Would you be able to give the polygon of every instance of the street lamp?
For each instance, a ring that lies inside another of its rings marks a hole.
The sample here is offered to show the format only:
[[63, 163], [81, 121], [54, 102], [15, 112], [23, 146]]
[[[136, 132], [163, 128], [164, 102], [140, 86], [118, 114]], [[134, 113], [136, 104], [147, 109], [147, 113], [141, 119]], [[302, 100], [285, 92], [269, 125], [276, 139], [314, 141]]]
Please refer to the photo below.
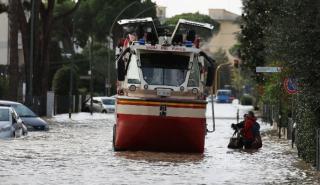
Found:
[[90, 113], [92, 116], [93, 112], [92, 108], [93, 106], [93, 81], [92, 66], [92, 45], [93, 41], [91, 36], [90, 35], [88, 39], [89, 49], [89, 66], [90, 70], [88, 71], [90, 71], [89, 76], [90, 74]]
[[132, 6], [137, 3], [139, 3], [139, 1], [134, 1], [122, 9], [122, 10], [116, 17], [113, 21], [113, 22], [109, 30], [109, 33], [107, 41], [108, 51], [108, 55], [107, 72], [107, 81], [105, 85], [107, 90], [107, 95], [111, 96], [110, 95], [110, 90], [111, 86], [110, 81], [110, 71], [111, 53], [110, 51], [113, 47], [112, 36], [112, 32], [115, 24], [118, 19], [126, 10]]
[[232, 63], [228, 62], [227, 63], [223, 63], [217, 66], [219, 67], [216, 68], [215, 77], [215, 92], [214, 93], [216, 94], [218, 87], [218, 76], [219, 76], [219, 80], [220, 82], [220, 75], [219, 75], [218, 74], [221, 67], [226, 65], [230, 65]]

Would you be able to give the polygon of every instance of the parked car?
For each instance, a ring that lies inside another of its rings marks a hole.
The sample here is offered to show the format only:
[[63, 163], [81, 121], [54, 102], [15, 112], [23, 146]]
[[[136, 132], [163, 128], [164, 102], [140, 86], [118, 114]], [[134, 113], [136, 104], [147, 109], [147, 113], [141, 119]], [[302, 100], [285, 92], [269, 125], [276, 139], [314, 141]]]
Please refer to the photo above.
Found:
[[6, 101], [0, 100], [0, 106], [8, 106], [13, 108], [17, 113], [22, 120], [25, 125], [27, 126], [28, 130], [49, 130], [49, 127], [47, 122], [34, 113], [34, 112], [24, 105], [20, 103], [11, 101]]
[[219, 89], [218, 91], [217, 89], [216, 98], [216, 102], [219, 103], [232, 103], [232, 102], [234, 98], [232, 95], [231, 90], [227, 89]]
[[0, 138], [19, 137], [27, 134], [27, 127], [26, 127], [21, 119], [13, 108], [4, 106], [0, 106]]
[[[92, 100], [92, 111], [95, 112], [107, 113], [111, 113], [115, 112], [115, 98], [113, 97], [93, 97]], [[84, 110], [89, 111], [91, 110], [90, 101], [90, 99], [88, 99], [84, 104]]]

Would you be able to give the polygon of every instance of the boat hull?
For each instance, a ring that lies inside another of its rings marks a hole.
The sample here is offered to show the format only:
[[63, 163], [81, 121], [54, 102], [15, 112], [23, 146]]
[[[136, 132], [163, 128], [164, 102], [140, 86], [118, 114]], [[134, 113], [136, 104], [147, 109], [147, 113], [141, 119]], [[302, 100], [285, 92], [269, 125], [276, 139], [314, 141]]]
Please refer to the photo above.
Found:
[[199, 104], [190, 103], [143, 101], [125, 101], [121, 100], [117, 102], [117, 122], [114, 131], [114, 146], [115, 150], [143, 150], [169, 152], [182, 152], [203, 153], [204, 151], [206, 130], [205, 107], [205, 103]]

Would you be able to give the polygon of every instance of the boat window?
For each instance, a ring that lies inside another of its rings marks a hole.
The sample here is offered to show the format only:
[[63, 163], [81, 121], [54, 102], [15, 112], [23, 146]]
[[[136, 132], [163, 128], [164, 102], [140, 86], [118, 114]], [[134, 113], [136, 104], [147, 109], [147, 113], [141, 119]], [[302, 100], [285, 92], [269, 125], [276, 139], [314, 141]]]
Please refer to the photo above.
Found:
[[198, 61], [194, 61], [193, 64], [194, 62], [192, 69], [191, 68], [188, 82], [188, 87], [197, 87], [199, 86], [200, 78], [200, 72], [199, 68]]
[[138, 84], [142, 83], [140, 81], [139, 72], [137, 64], [137, 59], [136, 55], [132, 55], [131, 58], [131, 60], [128, 67], [127, 75], [127, 79], [128, 79], [127, 83], [132, 84]]
[[191, 57], [187, 56], [179, 55], [171, 53], [143, 53], [140, 55], [141, 63], [141, 67], [143, 75], [144, 80], [150, 85], [160, 85], [175, 86], [179, 86], [183, 84], [185, 80], [188, 69], [188, 66], [190, 58]]
[[9, 109], [0, 109], [0, 121], [9, 121]]

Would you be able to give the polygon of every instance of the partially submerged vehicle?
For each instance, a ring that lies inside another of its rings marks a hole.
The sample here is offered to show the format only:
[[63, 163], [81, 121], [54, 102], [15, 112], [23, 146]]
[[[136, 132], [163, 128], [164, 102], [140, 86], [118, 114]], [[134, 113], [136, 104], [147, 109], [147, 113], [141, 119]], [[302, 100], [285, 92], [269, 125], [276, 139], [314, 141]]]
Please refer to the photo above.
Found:
[[21, 137], [19, 136], [26, 135], [27, 133], [27, 128], [22, 121], [18, 115], [13, 108], [4, 106], [0, 106], [0, 138]]
[[29, 131], [32, 130], [45, 130], [45, 131], [49, 130], [49, 127], [47, 122], [34, 113], [34, 112], [24, 105], [18, 102], [2, 100], [0, 100], [0, 106], [3, 106], [12, 107], [17, 113], [27, 127]]
[[[118, 81], [116, 103], [116, 123], [114, 126], [113, 146], [115, 151], [122, 150], [142, 150], [172, 152], [188, 152], [203, 153], [205, 144], [205, 136], [208, 130], [206, 120], [206, 99], [205, 90], [211, 87], [213, 81], [214, 71], [214, 61], [199, 49], [200, 39], [200, 34], [206, 31], [212, 36], [211, 32], [213, 28], [210, 24], [198, 23], [185, 20], [180, 20], [175, 29], [171, 37], [158, 37], [155, 27], [151, 18], [146, 18], [142, 19], [122, 20], [117, 22], [127, 29], [138, 30], [138, 34], [133, 32], [124, 42], [116, 61], [118, 76]], [[137, 25], [137, 29], [133, 29], [134, 25]], [[203, 30], [197, 33], [196, 29]]]

